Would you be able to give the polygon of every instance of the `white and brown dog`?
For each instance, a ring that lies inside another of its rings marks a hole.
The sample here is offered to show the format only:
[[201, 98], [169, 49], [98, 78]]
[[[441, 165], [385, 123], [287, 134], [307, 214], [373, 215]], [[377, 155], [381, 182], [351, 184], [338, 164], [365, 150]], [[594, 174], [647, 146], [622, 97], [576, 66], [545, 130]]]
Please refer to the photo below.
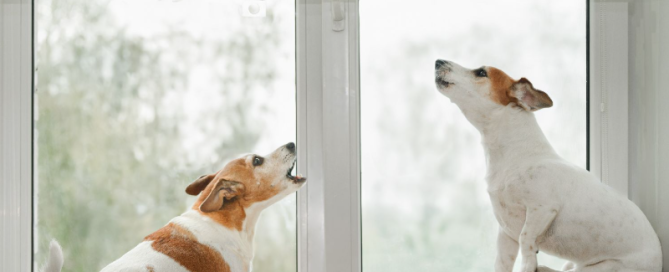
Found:
[[483, 67], [471, 70], [448, 61], [437, 60], [435, 71], [437, 89], [459, 107], [465, 116], [481, 133], [487, 162], [487, 185], [494, 213], [499, 224], [495, 272], [511, 272], [520, 247], [522, 258], [521, 272], [556, 271], [549, 268], [537, 265], [536, 253], [540, 251], [569, 260], [562, 270], [584, 272], [660, 272], [662, 268], [662, 257], [659, 239], [646, 217], [636, 205], [601, 182], [593, 174], [564, 160], [553, 150], [536, 121], [533, 111], [552, 106], [552, 101], [547, 94], [534, 88], [528, 79], [514, 80], [500, 70], [492, 67]]
[[[299, 189], [307, 181], [303, 177], [291, 175], [296, 159], [294, 143], [288, 143], [267, 156], [249, 155], [233, 160], [216, 173], [200, 177], [186, 188], [186, 193], [199, 196], [192, 209], [173, 219], [164, 227], [145, 237], [144, 241], [118, 259], [101, 270], [105, 272], [120, 271], [129, 272], [214, 272], [250, 272], [253, 255], [253, 240], [256, 223], [262, 211], [267, 207]], [[43, 271], [48, 272], [60, 271], [63, 261], [59, 246], [52, 242], [48, 264]]]

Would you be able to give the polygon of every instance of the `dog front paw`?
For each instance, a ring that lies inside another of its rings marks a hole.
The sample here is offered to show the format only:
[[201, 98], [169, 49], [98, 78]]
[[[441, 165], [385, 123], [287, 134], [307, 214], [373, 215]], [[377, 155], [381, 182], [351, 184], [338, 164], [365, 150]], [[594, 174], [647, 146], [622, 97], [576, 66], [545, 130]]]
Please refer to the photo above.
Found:
[[521, 268], [521, 272], [542, 272], [538, 269], [536, 256], [533, 256], [529, 257], [523, 258], [523, 262]]

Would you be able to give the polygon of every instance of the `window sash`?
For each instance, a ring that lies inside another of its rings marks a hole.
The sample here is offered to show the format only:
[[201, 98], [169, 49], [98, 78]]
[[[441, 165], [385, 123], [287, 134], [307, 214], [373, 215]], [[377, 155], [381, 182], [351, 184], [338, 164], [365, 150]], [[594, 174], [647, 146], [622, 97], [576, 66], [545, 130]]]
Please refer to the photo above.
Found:
[[[360, 205], [360, 112], [358, 0], [338, 0], [326, 1], [298, 0], [296, 6], [297, 94], [297, 130], [298, 152], [298, 171], [310, 178], [309, 182], [298, 194], [298, 272], [361, 271]], [[0, 2], [0, 216], [0, 271], [32, 271], [33, 193], [32, 189], [33, 133], [33, 2], [29, 0], [16, 0]], [[589, 40], [590, 56], [590, 116], [589, 141], [592, 171], [601, 174], [602, 150], [596, 149], [603, 145], [600, 120], [602, 93], [597, 91], [597, 78], [606, 72], [597, 65], [601, 50], [596, 47], [596, 35], [591, 35]], [[598, 7], [590, 6], [590, 32], [596, 34], [600, 31], [593, 23], [598, 17]], [[344, 21], [333, 21], [333, 8], [344, 11]], [[627, 172], [627, 163], [620, 163], [621, 167], [608, 167]], [[616, 183], [610, 185], [626, 190], [628, 184]], [[625, 130], [617, 129], [620, 133], [609, 133], [608, 135], [627, 135]], [[609, 94], [608, 99], [620, 96]], [[622, 152], [612, 148], [609, 152]], [[623, 157], [627, 160], [627, 148]], [[609, 154], [605, 157], [620, 157]], [[627, 111], [623, 115], [627, 121]]]
[[[298, 0], [296, 7], [298, 140], [299, 144], [299, 162], [300, 172], [309, 176], [310, 182], [298, 194], [298, 271], [360, 271], [360, 216], [359, 105], [358, 38], [358, 1], [338, 1], [324, 3], [317, 1]], [[33, 1], [26, 0], [0, 3], [2, 48], [0, 56], [0, 83], [2, 98], [0, 102], [0, 140], [3, 146], [0, 150], [1, 202], [0, 240], [3, 245], [0, 249], [0, 271], [33, 271], [33, 220], [32, 162], [33, 158], [33, 88]], [[332, 6], [344, 11], [345, 19], [333, 22]], [[333, 31], [333, 23], [344, 27], [343, 31]]]
[[597, 176], [601, 178], [602, 182], [610, 186], [623, 195], [628, 195], [628, 168], [629, 164], [628, 137], [628, 47], [628, 4], [623, 2], [614, 3], [608, 2], [589, 3], [589, 37], [588, 46], [590, 50], [589, 59], [589, 119], [588, 132], [590, 141], [588, 145], [589, 151], [589, 170]]
[[0, 271], [31, 271], [32, 267], [32, 149], [33, 130], [32, 126], [33, 54], [33, 38], [32, 1], [28, 0], [0, 1], [0, 245]]
[[[310, 179], [298, 195], [298, 272], [361, 272], [360, 155], [360, 126], [358, 0], [309, 1], [298, 0], [297, 11], [297, 101], [298, 112], [297, 133], [298, 151], [298, 170]], [[344, 20], [333, 20], [334, 15], [341, 16], [343, 10]]]

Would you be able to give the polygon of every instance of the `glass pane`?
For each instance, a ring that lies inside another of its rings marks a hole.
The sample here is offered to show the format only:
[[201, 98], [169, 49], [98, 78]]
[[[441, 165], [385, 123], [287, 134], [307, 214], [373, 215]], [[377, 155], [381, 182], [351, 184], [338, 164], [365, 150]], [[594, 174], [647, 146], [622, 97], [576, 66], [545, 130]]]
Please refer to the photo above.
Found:
[[[77, 0], [45, 0], [36, 3], [36, 41], [37, 83], [36, 160], [35, 199], [36, 203], [35, 262], [43, 263], [49, 240], [57, 239], [63, 247], [66, 257], [64, 271], [95, 271], [117, 259], [171, 219], [189, 209], [195, 199], [183, 193], [186, 186], [199, 176], [219, 169], [226, 161], [244, 153], [267, 153], [279, 146], [295, 139], [295, 1], [289, 0], [245, 1]], [[256, 230], [256, 250], [253, 266], [257, 271], [296, 271], [296, 202], [294, 194], [264, 211]], [[253, 3], [258, 10], [244, 11]]]
[[[452, 1], [421, 0], [411, 1], [389, 0], [381, 5], [373, 1], [361, 1], [360, 12], [362, 113], [362, 206], [363, 268], [364, 272], [421, 271], [493, 271], [498, 223], [493, 215], [485, 181], [486, 163], [479, 133], [465, 118], [458, 107], [437, 91], [434, 82], [435, 59], [448, 59], [471, 69], [485, 65], [498, 67], [516, 79], [526, 77], [538, 88], [548, 93], [554, 102], [554, 107], [535, 112], [541, 127], [557, 152], [567, 160], [585, 168], [586, 158], [586, 7], [584, 1], [500, 1], [496, 0]], [[538, 263], [559, 269], [564, 261], [541, 254]]]

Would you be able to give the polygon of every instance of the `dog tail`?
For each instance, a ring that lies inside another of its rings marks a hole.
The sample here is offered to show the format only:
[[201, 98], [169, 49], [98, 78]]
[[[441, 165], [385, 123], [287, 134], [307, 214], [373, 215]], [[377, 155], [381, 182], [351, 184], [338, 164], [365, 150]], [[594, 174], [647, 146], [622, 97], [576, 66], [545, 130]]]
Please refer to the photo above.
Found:
[[43, 272], [60, 272], [63, 266], [64, 259], [61, 246], [59, 244], [56, 240], [52, 240], [50, 243], [49, 255], [46, 263], [41, 270]]

